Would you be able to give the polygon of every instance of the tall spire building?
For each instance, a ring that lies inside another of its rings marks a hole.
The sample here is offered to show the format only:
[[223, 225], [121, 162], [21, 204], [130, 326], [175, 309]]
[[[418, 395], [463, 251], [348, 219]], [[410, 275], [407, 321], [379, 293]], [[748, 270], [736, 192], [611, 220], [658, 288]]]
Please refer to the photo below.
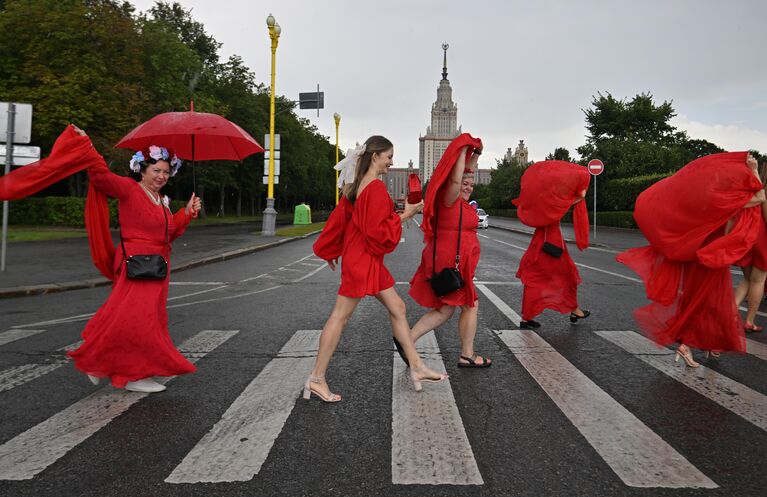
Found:
[[433, 103], [431, 113], [431, 125], [427, 128], [426, 135], [419, 137], [419, 172], [423, 182], [428, 181], [432, 174], [436, 165], [450, 142], [462, 132], [457, 123], [457, 106], [452, 100], [452, 89], [447, 78], [447, 68], [446, 55], [449, 45], [445, 42], [442, 46], [444, 52], [442, 78], [437, 89], [437, 100]]

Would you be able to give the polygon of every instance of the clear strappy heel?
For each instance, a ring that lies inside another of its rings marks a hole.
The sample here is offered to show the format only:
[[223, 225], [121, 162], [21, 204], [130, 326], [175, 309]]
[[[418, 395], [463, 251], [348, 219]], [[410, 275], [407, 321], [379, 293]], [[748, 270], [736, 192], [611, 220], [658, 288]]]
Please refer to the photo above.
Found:
[[312, 393], [318, 397], [324, 402], [329, 403], [338, 402], [342, 399], [340, 395], [330, 392], [328, 396], [327, 396], [320, 391], [314, 388], [314, 384], [318, 384], [326, 380], [324, 377], [314, 376], [309, 376], [304, 386], [303, 393], [303, 399], [309, 400]]

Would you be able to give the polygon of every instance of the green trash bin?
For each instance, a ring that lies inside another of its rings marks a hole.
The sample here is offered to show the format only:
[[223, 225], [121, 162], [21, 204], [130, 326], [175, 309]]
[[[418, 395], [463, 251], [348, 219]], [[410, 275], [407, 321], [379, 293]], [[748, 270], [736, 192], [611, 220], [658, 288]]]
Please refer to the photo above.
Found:
[[306, 205], [305, 203], [301, 203], [295, 207], [294, 216], [294, 225], [307, 225], [312, 223], [311, 218], [311, 211], [310, 206]]

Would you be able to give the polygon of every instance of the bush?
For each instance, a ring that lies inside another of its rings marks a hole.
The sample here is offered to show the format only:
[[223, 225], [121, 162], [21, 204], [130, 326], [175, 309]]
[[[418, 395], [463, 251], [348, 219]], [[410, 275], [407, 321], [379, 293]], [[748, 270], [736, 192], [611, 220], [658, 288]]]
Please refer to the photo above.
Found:
[[[633, 211], [598, 211], [597, 216], [598, 226], [604, 226], [626, 228], [638, 228], [633, 217]], [[486, 212], [491, 216], [511, 218], [517, 218], [516, 209], [486, 209]], [[572, 209], [562, 219], [562, 223], [572, 224]], [[590, 223], [593, 223], [593, 211], [589, 209], [588, 214]]]
[[[84, 220], [85, 198], [79, 197], [29, 197], [11, 202], [9, 206], [9, 224], [22, 225], [56, 226], [84, 228]], [[117, 199], [108, 199], [110, 214], [110, 226], [117, 227]], [[171, 208], [173, 212], [186, 206], [186, 201], [171, 201]]]
[[640, 193], [651, 186], [655, 183], [671, 175], [671, 173], [660, 173], [650, 175], [616, 179], [609, 180], [604, 186], [598, 184], [598, 195], [597, 199], [599, 211], [630, 211], [634, 209], [636, 199]]

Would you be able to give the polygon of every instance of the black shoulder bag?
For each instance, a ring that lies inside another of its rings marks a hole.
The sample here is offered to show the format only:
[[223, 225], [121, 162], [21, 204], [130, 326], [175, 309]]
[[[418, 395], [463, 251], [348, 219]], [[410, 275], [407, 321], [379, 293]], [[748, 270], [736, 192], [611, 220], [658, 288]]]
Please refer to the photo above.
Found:
[[[459, 204], [460, 214], [459, 213], [458, 241], [455, 260], [455, 267], [448, 267], [443, 269], [438, 273], [435, 272], [436, 257], [437, 231], [439, 203], [439, 199], [436, 200], [435, 219], [433, 230], [434, 234], [433, 267], [433, 273], [429, 282], [434, 292], [438, 297], [442, 297], [463, 287], [464, 283], [459, 271], [460, 257], [460, 247], [463, 205]], [[461, 198], [456, 201], [461, 203]]]
[[[128, 256], [124, 244], [122, 235], [120, 229], [120, 236], [123, 253], [126, 263], [127, 277], [132, 279], [149, 280], [162, 280], [166, 278], [167, 274], [167, 262], [162, 254], [141, 254]], [[165, 220], [166, 242], [166, 247], [169, 243], [168, 228], [168, 220], [165, 206], [163, 204], [162, 208]]]
[[560, 247], [546, 241], [547, 235], [547, 227], [545, 227], [544, 242], [542, 246], [541, 250], [545, 253], [556, 258], [560, 258], [563, 253], [563, 248]]

